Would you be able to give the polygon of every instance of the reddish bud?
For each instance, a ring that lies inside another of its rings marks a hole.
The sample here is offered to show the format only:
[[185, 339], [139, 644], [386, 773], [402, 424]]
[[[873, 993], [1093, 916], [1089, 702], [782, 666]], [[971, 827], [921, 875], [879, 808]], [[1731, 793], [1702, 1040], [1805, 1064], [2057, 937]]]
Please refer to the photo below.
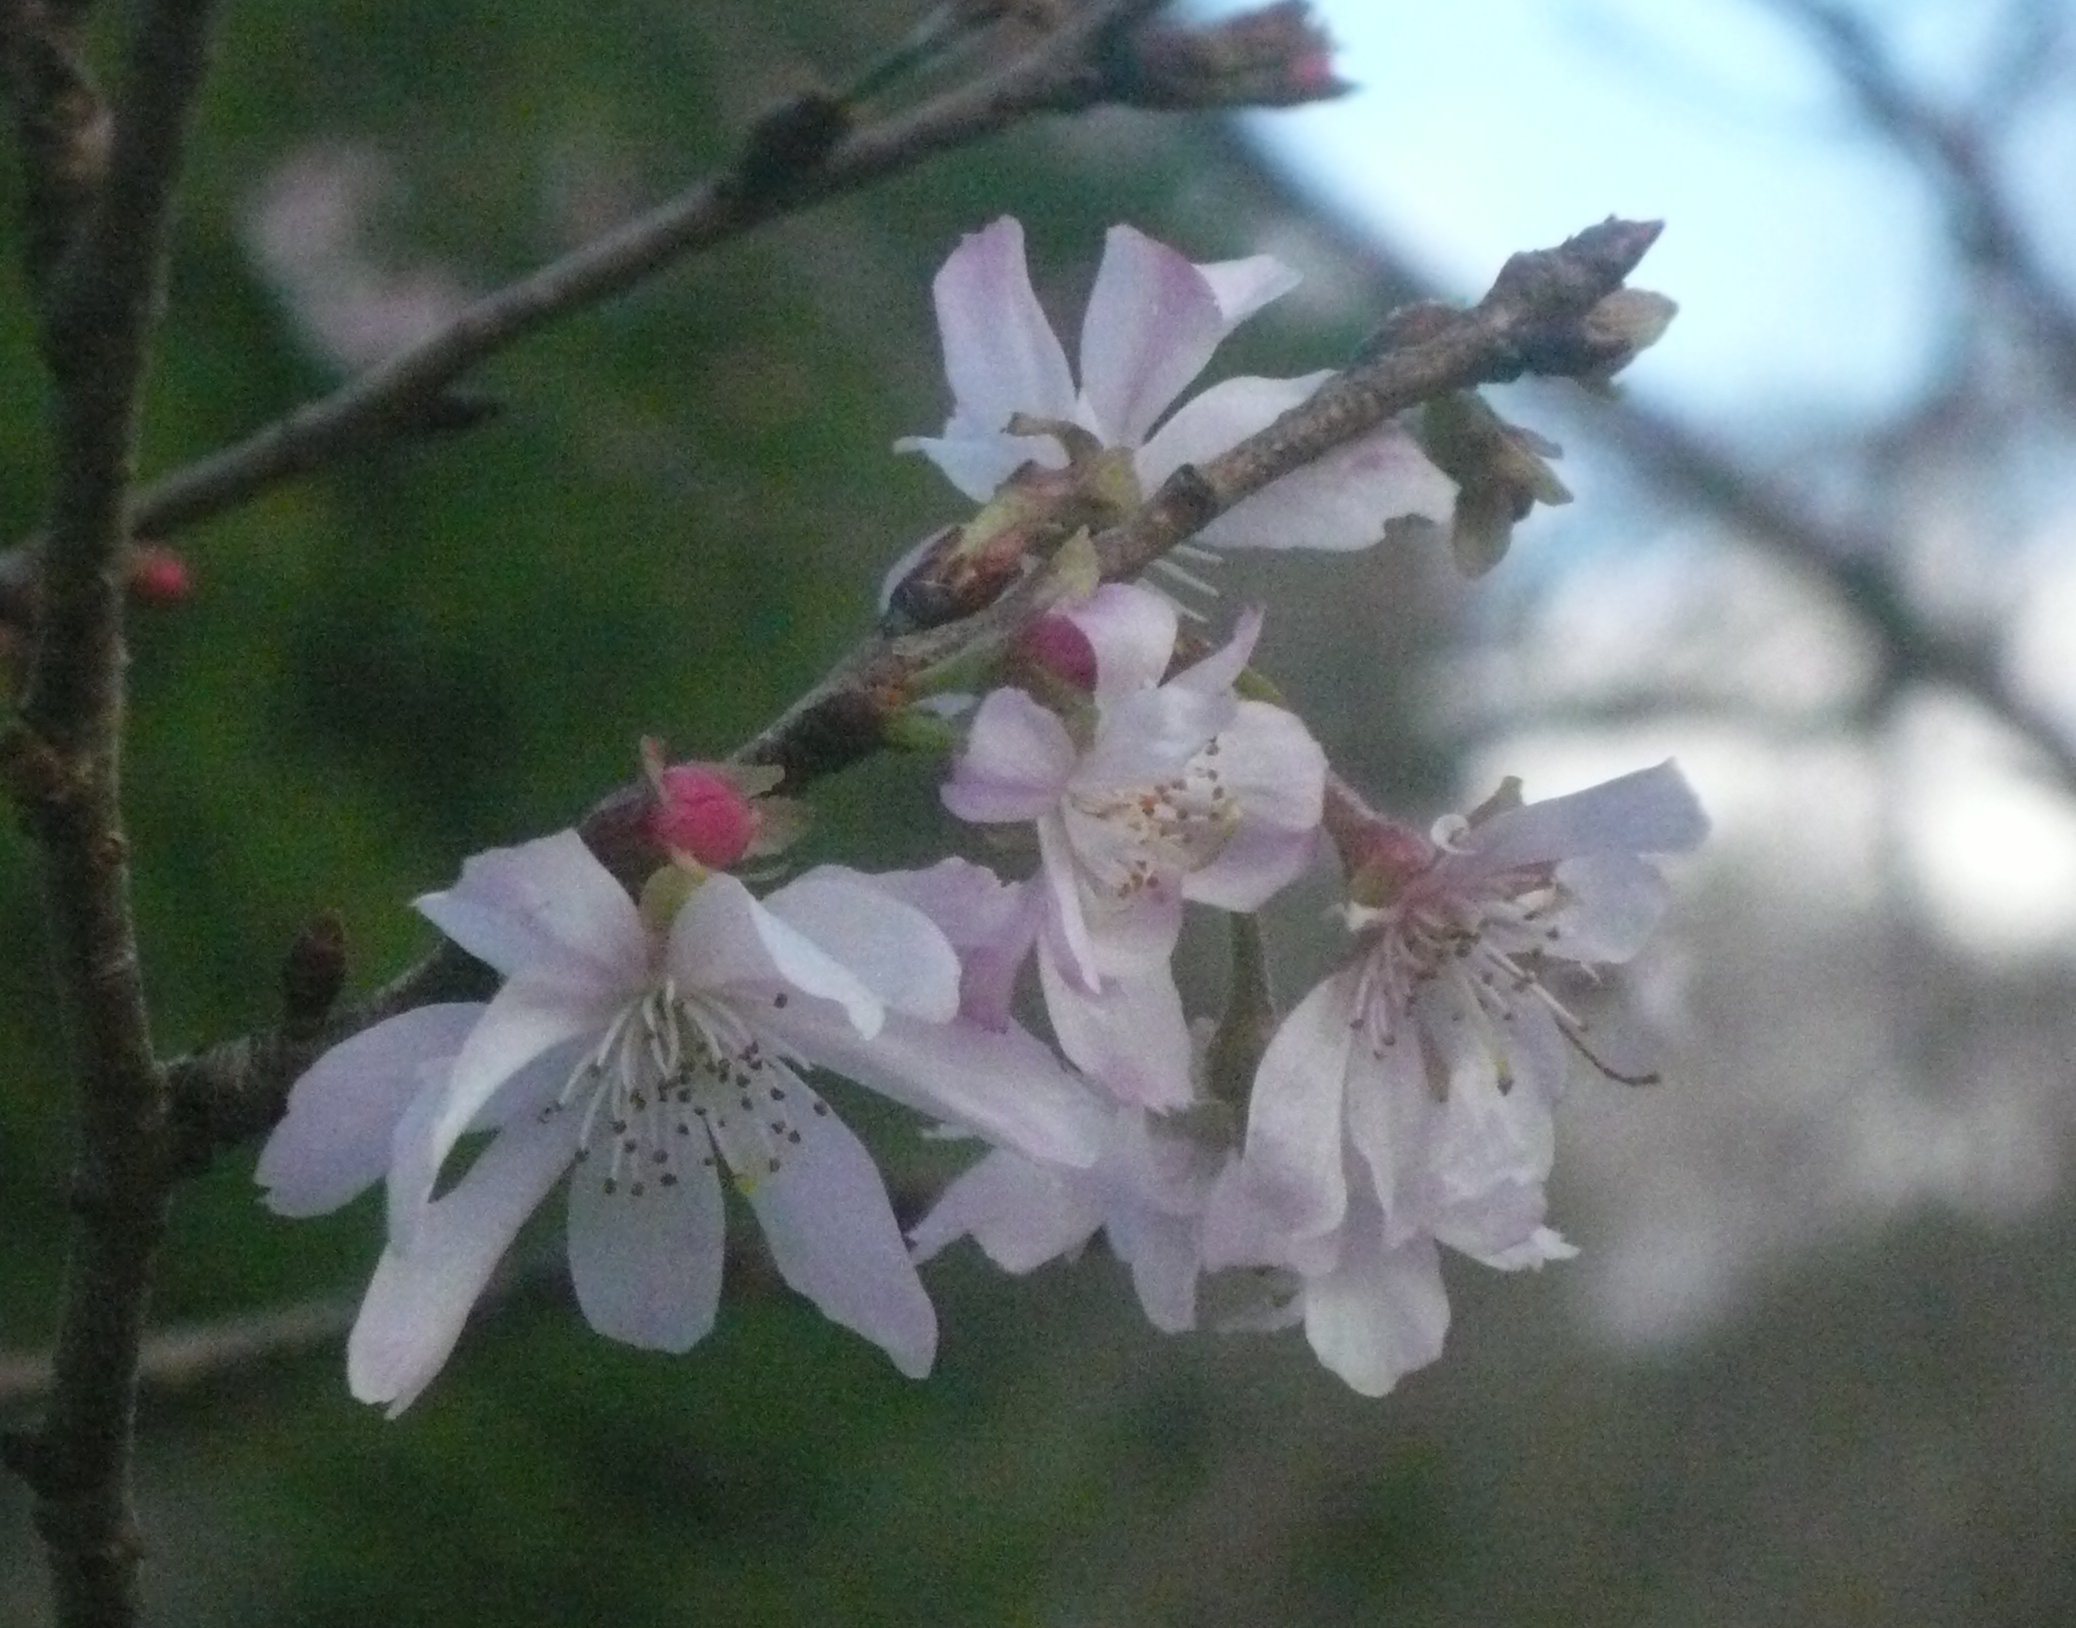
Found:
[[1087, 636], [1070, 618], [1060, 615], [1047, 615], [1032, 623], [1023, 634], [1017, 646], [1017, 655], [1021, 660], [1042, 673], [1085, 693], [1093, 693], [1096, 681], [1096, 655]]
[[194, 588], [193, 573], [184, 558], [169, 547], [157, 544], [140, 544], [130, 551], [128, 566], [128, 587], [140, 602], [156, 605], [172, 605], [184, 602], [192, 596]]
[[1353, 903], [1379, 909], [1396, 899], [1410, 882], [1431, 868], [1439, 853], [1436, 845], [1416, 829], [1383, 817], [1368, 821], [1341, 839], [1341, 854], [1349, 877], [1348, 892]]
[[713, 869], [728, 869], [745, 858], [757, 836], [760, 818], [751, 798], [733, 780], [712, 766], [690, 764], [663, 768], [655, 779], [658, 801], [651, 814], [651, 834], [659, 844]]

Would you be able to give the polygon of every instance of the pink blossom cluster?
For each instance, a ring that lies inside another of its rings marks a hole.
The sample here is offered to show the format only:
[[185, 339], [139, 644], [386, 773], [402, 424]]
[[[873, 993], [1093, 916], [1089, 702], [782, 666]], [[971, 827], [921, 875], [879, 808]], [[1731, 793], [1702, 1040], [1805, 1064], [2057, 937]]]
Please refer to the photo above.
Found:
[[[1159, 1329], [1301, 1327], [1321, 1362], [1359, 1392], [1378, 1395], [1439, 1353], [1448, 1317], [1441, 1247], [1509, 1271], [1572, 1253], [1545, 1221], [1555, 1108], [1576, 1055], [1621, 1076], [1572, 1008], [1564, 979], [1633, 956], [1665, 903], [1653, 857], [1694, 847], [1706, 820], [1669, 763], [1566, 797], [1525, 805], [1514, 788], [1426, 833], [1370, 814], [1331, 784], [1325, 754], [1300, 719], [1245, 680], [1262, 616], [1245, 611], [1221, 642], [1185, 633], [1174, 603], [1148, 587], [1110, 583], [1033, 629], [1018, 676], [969, 705], [941, 795], [949, 814], [1032, 856], [1012, 879], [964, 857], [889, 875], [824, 864], [757, 892], [799, 819], [766, 772], [652, 762], [652, 836], [671, 859], [631, 894], [571, 831], [473, 857], [453, 886], [417, 901], [429, 921], [503, 980], [493, 998], [407, 1011], [338, 1045], [299, 1080], [257, 1172], [277, 1212], [314, 1216], [380, 1186], [388, 1236], [348, 1345], [353, 1394], [400, 1411], [433, 1379], [528, 1214], [564, 1186], [568, 1269], [583, 1316], [604, 1335], [678, 1353], [705, 1337], [719, 1311], [729, 1188], [747, 1206], [784, 1281], [915, 1376], [933, 1365], [938, 1325], [917, 1267], [964, 1237], [1011, 1273], [1077, 1254], [1102, 1231]], [[1263, 426], [1325, 379], [1231, 379], [1169, 411], [1231, 328], [1295, 281], [1268, 258], [1199, 266], [1123, 226], [1113, 230], [1081, 332], [1079, 382], [1032, 294], [1013, 220], [967, 238], [936, 280], [937, 306], [956, 409], [942, 436], [910, 442], [983, 503], [1032, 470], [1064, 470], [1092, 444], [1120, 456], [1140, 489]], [[1340, 960], [1232, 1069], [1234, 1027], [1191, 1016], [1173, 962], [1192, 915], [1251, 916], [1332, 855], [1346, 873]], [[1358, 548], [1405, 515], [1445, 518], [1454, 490], [1405, 432], [1389, 425], [1226, 513], [1201, 539], [1220, 546]], [[826, 1072], [986, 1147], [906, 1236], [872, 1157], [818, 1083]]]

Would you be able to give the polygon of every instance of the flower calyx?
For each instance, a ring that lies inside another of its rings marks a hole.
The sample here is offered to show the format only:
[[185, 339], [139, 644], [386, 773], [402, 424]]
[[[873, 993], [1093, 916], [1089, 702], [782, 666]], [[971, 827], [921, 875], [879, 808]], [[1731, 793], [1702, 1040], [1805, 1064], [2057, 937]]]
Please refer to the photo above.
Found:
[[1562, 455], [1560, 446], [1499, 416], [1474, 390], [1448, 394], [1427, 403], [1420, 412], [1418, 437], [1428, 457], [1459, 486], [1450, 527], [1451, 552], [1458, 569], [1469, 578], [1480, 577], [1501, 562], [1510, 544], [1513, 525], [1527, 518], [1536, 502], [1552, 506], [1571, 502], [1573, 496], [1545, 461]]

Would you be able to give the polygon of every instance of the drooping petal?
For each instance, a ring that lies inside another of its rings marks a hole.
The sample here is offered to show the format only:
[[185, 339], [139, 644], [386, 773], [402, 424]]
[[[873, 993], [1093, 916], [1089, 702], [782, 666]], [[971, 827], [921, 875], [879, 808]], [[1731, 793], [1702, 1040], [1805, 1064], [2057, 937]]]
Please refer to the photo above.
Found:
[[1184, 1106], [1192, 1100], [1189, 1035], [1174, 977], [1164, 959], [1141, 971], [1106, 976], [1098, 993], [1085, 992], [1061, 974], [1047, 939], [1041, 936], [1038, 960], [1042, 988], [1055, 1036], [1067, 1057], [1120, 1101], [1160, 1112]]
[[1246, 607], [1236, 618], [1233, 633], [1225, 645], [1198, 660], [1178, 674], [1171, 682], [1175, 686], [1209, 695], [1217, 695], [1232, 688], [1245, 670], [1262, 631], [1264, 616], [1259, 607]]
[[434, 1377], [457, 1342], [469, 1312], [522, 1223], [571, 1161], [574, 1147], [566, 1125], [527, 1118], [502, 1131], [454, 1189], [426, 1208], [414, 1250], [385, 1249], [348, 1340], [348, 1386], [359, 1401], [386, 1403], [392, 1417], [407, 1407]]
[[765, 897], [763, 907], [800, 931], [868, 986], [890, 1009], [930, 1022], [947, 1022], [959, 1011], [961, 961], [948, 938], [924, 912], [875, 886], [871, 877], [845, 867], [827, 864], [806, 873]]
[[1403, 1375], [1431, 1362], [1441, 1354], [1450, 1313], [1440, 1274], [1438, 1253], [1432, 1241], [1421, 1238], [1396, 1249], [1385, 1250], [1372, 1225], [1352, 1229], [1336, 1270], [1305, 1282], [1304, 1319], [1308, 1339], [1323, 1365], [1364, 1396], [1386, 1395]]
[[866, 1149], [833, 1114], [802, 1116], [801, 1138], [778, 1171], [746, 1188], [780, 1275], [831, 1319], [883, 1347], [902, 1373], [914, 1379], [926, 1375], [935, 1356], [937, 1321], [902, 1239], [878, 1171]]
[[1159, 684], [1173, 656], [1179, 620], [1175, 605], [1162, 595], [1131, 584], [1104, 584], [1086, 603], [1063, 613], [1087, 638], [1096, 658], [1095, 698], [1105, 706]]
[[931, 1118], [948, 1121], [1042, 1162], [1077, 1168], [1092, 1165], [1102, 1150], [1106, 1112], [1096, 1095], [1064, 1070], [1047, 1047], [1017, 1026], [996, 1030], [963, 1020], [933, 1025], [893, 1013], [874, 1037], [863, 1037], [826, 1003], [796, 1001], [760, 1016], [760, 1024], [804, 1057]]
[[792, 991], [839, 1004], [854, 1030], [867, 1037], [877, 1032], [885, 1016], [885, 1006], [863, 980], [835, 960], [808, 937], [762, 905], [739, 880], [723, 873], [708, 877], [680, 910], [673, 924], [666, 959], [672, 975], [683, 989], [719, 992], [760, 1008], [779, 992]]
[[1356, 1052], [1366, 1046], [1356, 1025], [1357, 968], [1349, 968], [1320, 982], [1284, 1019], [1262, 1057], [1251, 1098], [1242, 1167], [1248, 1185], [1279, 1229], [1296, 1238], [1325, 1233], [1340, 1225], [1348, 1203], [1343, 1150], [1343, 1107]]
[[1682, 773], [1670, 760], [1568, 795], [1509, 809], [1474, 829], [1468, 840], [1469, 855], [1445, 857], [1444, 865], [1473, 863], [1486, 872], [1600, 854], [1643, 854], [1681, 852], [1696, 847], [1708, 831], [1708, 820]]
[[604, 990], [623, 985], [643, 968], [648, 945], [634, 903], [573, 830], [470, 857], [454, 887], [420, 897], [415, 906], [455, 943], [508, 978], [524, 973]]
[[1051, 1260], [1079, 1253], [1103, 1221], [1095, 1184], [1087, 1175], [1038, 1164], [1015, 1153], [996, 1149], [952, 1181], [931, 1211], [909, 1234], [915, 1260], [928, 1261], [956, 1239], [970, 1235], [996, 1266], [1020, 1276]]
[[1060, 719], [1020, 689], [1004, 687], [988, 693], [976, 711], [965, 751], [959, 756], [942, 791], [943, 802], [955, 817], [974, 823], [1019, 822], [1038, 818], [1057, 804], [1075, 767], [1076, 749]]
[[1014, 413], [1064, 420], [1072, 418], [1076, 397], [1066, 357], [1029, 283], [1021, 224], [1005, 216], [978, 232], [965, 236], [933, 280], [933, 292], [947, 377], [960, 415], [982, 429], [1001, 431]]
[[331, 1048], [297, 1080], [289, 1095], [286, 1113], [260, 1153], [254, 1177], [267, 1190], [265, 1202], [277, 1215], [311, 1217], [334, 1210], [381, 1180], [389, 1164], [395, 1128], [429, 1079], [442, 1076], [485, 1009], [483, 1002], [434, 1004], [394, 1016]]
[[535, 1061], [561, 1044], [602, 1030], [619, 1008], [595, 992], [522, 974], [510, 979], [486, 1008], [457, 1055], [445, 1090], [426, 1102], [426, 1111], [407, 1114], [394, 1136], [388, 1182], [389, 1234], [393, 1247], [410, 1253], [418, 1248], [437, 1176], [456, 1143], [490, 1108], [493, 1098]]
[[[1390, 520], [1416, 516], [1446, 525], [1454, 506], [1455, 488], [1402, 429], [1389, 422], [1285, 475], [1220, 516], [1191, 540], [1211, 548], [1356, 550], [1378, 542]], [[1187, 402], [1136, 457], [1141, 484], [1149, 491], [1182, 463], [1200, 463], [1223, 452], [1306, 400], [1331, 373], [1284, 380], [1244, 377], [1224, 381]]]
[[1105, 250], [1085, 313], [1080, 348], [1084, 396], [1097, 432], [1107, 446], [1136, 446], [1181, 391], [1199, 374], [1230, 327], [1211, 283], [1182, 255], [1127, 226], [1115, 226], [1107, 233]]
[[716, 1170], [697, 1157], [678, 1162], [680, 1179], [669, 1184], [650, 1182], [638, 1197], [623, 1183], [609, 1194], [596, 1162], [578, 1165], [569, 1189], [567, 1224], [568, 1257], [575, 1294], [586, 1319], [599, 1333], [641, 1348], [683, 1353], [703, 1338], [715, 1322], [725, 1261], [723, 1197]]

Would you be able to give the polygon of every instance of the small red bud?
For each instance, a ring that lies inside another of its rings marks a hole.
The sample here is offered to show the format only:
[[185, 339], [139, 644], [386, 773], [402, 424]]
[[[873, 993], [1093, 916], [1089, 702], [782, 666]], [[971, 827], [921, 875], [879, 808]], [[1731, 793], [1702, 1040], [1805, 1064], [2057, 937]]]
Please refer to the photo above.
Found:
[[140, 602], [156, 605], [176, 605], [191, 598], [194, 590], [194, 576], [186, 560], [171, 548], [157, 544], [140, 544], [132, 550], [129, 559], [128, 587]]
[[1093, 693], [1096, 682], [1096, 655], [1086, 634], [1065, 615], [1047, 615], [1034, 622], [1023, 634], [1018, 647], [1018, 655], [1033, 667], [1082, 691]]
[[713, 869], [726, 870], [742, 860], [756, 838], [760, 819], [751, 799], [735, 782], [711, 767], [689, 764], [661, 769], [656, 779], [658, 801], [651, 814], [651, 834], [659, 844]]

